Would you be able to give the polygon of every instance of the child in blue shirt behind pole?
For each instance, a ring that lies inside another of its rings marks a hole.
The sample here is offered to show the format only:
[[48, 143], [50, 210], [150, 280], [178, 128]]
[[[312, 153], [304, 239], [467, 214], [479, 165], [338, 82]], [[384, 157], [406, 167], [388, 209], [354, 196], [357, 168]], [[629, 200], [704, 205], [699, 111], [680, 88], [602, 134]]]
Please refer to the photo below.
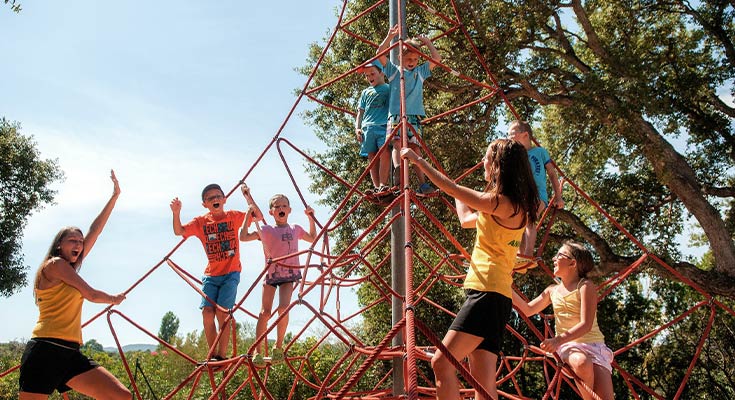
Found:
[[[412, 127], [408, 127], [409, 147], [419, 154], [421, 154], [418, 140], [414, 137], [414, 132], [420, 135], [422, 134], [421, 120], [426, 116], [423, 101], [423, 81], [432, 75], [431, 70], [436, 66], [436, 62], [441, 62], [441, 57], [431, 40], [423, 36], [407, 40], [404, 42], [417, 49], [424, 45], [428, 46], [432, 60], [428, 62], [419, 64], [420, 54], [406, 45], [402, 48], [403, 74], [405, 82], [405, 114], [408, 122]], [[378, 59], [384, 67], [384, 71], [390, 86], [390, 99], [388, 125], [386, 141], [390, 137], [393, 130], [400, 122], [401, 113], [400, 96], [400, 68], [383, 53], [390, 45], [391, 40], [400, 34], [399, 25], [394, 25], [389, 31], [377, 50]], [[430, 194], [436, 190], [427, 182], [423, 173], [420, 169], [414, 168], [419, 183], [419, 187], [416, 192], [420, 194]], [[399, 152], [401, 145], [394, 145], [392, 153], [393, 164], [396, 169], [400, 162]], [[394, 184], [398, 183], [394, 173]], [[393, 140], [399, 139], [399, 136], [393, 136]]]

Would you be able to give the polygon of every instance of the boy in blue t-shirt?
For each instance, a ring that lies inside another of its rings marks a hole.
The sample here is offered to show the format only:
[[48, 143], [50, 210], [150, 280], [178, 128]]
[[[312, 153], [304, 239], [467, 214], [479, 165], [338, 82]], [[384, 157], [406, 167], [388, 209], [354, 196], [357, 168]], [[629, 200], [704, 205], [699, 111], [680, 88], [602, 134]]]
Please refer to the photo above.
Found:
[[[372, 162], [376, 154], [385, 142], [386, 136], [390, 90], [389, 85], [385, 83], [382, 67], [378, 61], [372, 61], [360, 69], [370, 85], [362, 91], [358, 101], [355, 122], [355, 132], [357, 140], [361, 145], [360, 155], [368, 158], [369, 162]], [[388, 179], [390, 164], [389, 152], [385, 151], [380, 156], [378, 162], [374, 164], [370, 170], [370, 176], [376, 193], [383, 192], [389, 190]]]
[[[541, 202], [537, 215], [541, 215], [548, 205], [559, 208], [564, 208], [564, 203], [562, 196], [562, 190], [560, 181], [552, 163], [548, 152], [545, 148], [538, 146], [532, 147], [532, 132], [530, 124], [524, 121], [515, 120], [511, 123], [508, 132], [508, 138], [516, 141], [522, 144], [527, 150], [532, 173], [538, 189]], [[521, 256], [532, 257], [534, 254], [534, 247], [537, 233], [535, 224], [531, 222], [527, 226], [522, 239], [519, 251]], [[547, 173], [551, 182], [552, 190], [554, 197], [550, 203], [546, 188], [546, 175]]]
[[[423, 101], [423, 81], [432, 75], [431, 71], [442, 58], [429, 38], [421, 36], [415, 38], [407, 40], [406, 43], [417, 49], [424, 45], [428, 46], [432, 60], [426, 63], [419, 64], [420, 58], [419, 53], [407, 46], [402, 49], [403, 73], [405, 84], [405, 113], [407, 121], [410, 125], [408, 133], [409, 141], [409, 147], [420, 155], [420, 147], [413, 133], [422, 134], [421, 119], [426, 116]], [[390, 136], [395, 126], [399, 125], [401, 116], [400, 97], [400, 66], [395, 64], [383, 53], [390, 45], [391, 40], [399, 35], [399, 25], [394, 25], [389, 31], [377, 50], [378, 59], [383, 66], [390, 86], [389, 122], [386, 136]], [[420, 185], [416, 193], [429, 194], [436, 190], [426, 181], [423, 173], [420, 169], [414, 168]], [[399, 146], [393, 146], [392, 158], [395, 167], [400, 164]], [[394, 136], [393, 140], [399, 139], [398, 135]]]

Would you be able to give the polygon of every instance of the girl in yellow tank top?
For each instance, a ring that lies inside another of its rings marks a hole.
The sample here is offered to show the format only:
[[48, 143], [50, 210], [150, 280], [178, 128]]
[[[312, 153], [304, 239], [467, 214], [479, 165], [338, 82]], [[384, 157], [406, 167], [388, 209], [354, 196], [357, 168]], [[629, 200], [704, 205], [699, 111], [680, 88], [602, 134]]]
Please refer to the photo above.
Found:
[[[457, 212], [463, 227], [473, 227], [477, 229], [477, 237], [472, 254], [471, 264], [465, 280], [466, 300], [442, 341], [454, 359], [459, 360], [469, 357], [471, 374], [487, 391], [492, 398], [498, 398], [495, 379], [498, 354], [503, 333], [511, 312], [512, 272], [521, 237], [527, 223], [535, 221], [536, 213], [540, 200], [530, 169], [527, 153], [522, 144], [508, 139], [497, 139], [490, 144], [482, 160], [487, 188], [483, 191], [477, 191], [457, 184], [434, 168], [411, 149], [404, 148], [401, 152], [401, 157], [411, 162], [429, 178], [443, 192], [455, 198]], [[460, 399], [460, 389], [455, 368], [446, 354], [437, 349], [432, 359], [432, 367], [435, 374], [437, 399]]]
[[19, 400], [46, 398], [55, 391], [62, 393], [72, 389], [91, 397], [119, 400], [130, 400], [131, 392], [109, 372], [78, 350], [82, 343], [81, 324], [81, 310], [84, 299], [98, 303], [118, 304], [126, 298], [124, 294], [112, 295], [90, 287], [78, 273], [84, 258], [91, 250], [110, 216], [120, 192], [120, 186], [112, 170], [113, 194], [90, 227], [86, 238], [78, 227], [61, 228], [54, 239], [36, 274], [34, 285], [34, 294], [39, 310], [39, 319], [33, 331], [32, 339], [27, 343], [21, 361], [19, 382], [20, 386]]
[[536, 314], [544, 310], [550, 303], [553, 307], [555, 320], [555, 336], [542, 342], [540, 347], [547, 352], [557, 352], [563, 361], [567, 363], [584, 384], [577, 383], [577, 387], [585, 400], [597, 398], [585, 388], [591, 388], [596, 396], [604, 400], [612, 400], [614, 396], [611, 374], [612, 351], [605, 345], [603, 335], [598, 327], [596, 315], [598, 298], [595, 283], [585, 278], [593, 267], [592, 255], [582, 244], [568, 241], [559, 250], [554, 259], [554, 277], [561, 279], [560, 283], [550, 285], [536, 298], [528, 302], [514, 291], [513, 302], [517, 309], [527, 316]]

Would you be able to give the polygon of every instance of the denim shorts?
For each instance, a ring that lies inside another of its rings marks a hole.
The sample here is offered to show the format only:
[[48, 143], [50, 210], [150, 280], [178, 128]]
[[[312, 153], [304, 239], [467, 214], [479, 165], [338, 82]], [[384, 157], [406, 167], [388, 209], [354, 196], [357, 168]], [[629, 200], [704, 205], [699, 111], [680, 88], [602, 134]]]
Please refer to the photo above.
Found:
[[[222, 308], [231, 309], [235, 303], [237, 289], [240, 279], [240, 272], [238, 271], [223, 275], [215, 276], [204, 276], [202, 279], [202, 291], [213, 301]], [[204, 297], [203, 297], [199, 308], [210, 307], [215, 307]]]

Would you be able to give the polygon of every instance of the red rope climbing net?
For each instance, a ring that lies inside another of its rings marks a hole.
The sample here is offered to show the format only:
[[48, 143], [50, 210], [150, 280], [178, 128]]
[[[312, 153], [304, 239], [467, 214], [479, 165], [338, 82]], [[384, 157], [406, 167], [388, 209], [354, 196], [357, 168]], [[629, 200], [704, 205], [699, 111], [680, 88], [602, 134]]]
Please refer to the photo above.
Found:
[[[457, 240], [432, 211], [438, 206], [453, 207], [445, 196], [419, 197], [403, 183], [399, 194], [390, 203], [376, 206], [360, 188], [368, 179], [371, 162], [355, 182], [348, 182], [284, 137], [283, 132], [298, 106], [306, 99], [344, 114], [354, 115], [351, 110], [320, 97], [320, 92], [351, 77], [373, 58], [340, 73], [318, 85], [314, 85], [315, 77], [338, 35], [346, 35], [363, 44], [377, 48], [377, 44], [357, 33], [352, 26], [380, 8], [387, 6], [387, 1], [379, 0], [362, 10], [349, 10], [349, 1], [344, 1], [336, 24], [301, 91], [276, 133], [228, 196], [251, 177], [266, 158], [278, 158], [302, 204], [307, 204], [303, 191], [292, 170], [293, 159], [309, 165], [347, 190], [344, 198], [324, 221], [318, 221], [318, 237], [310, 247], [298, 253], [305, 260], [300, 281], [287, 311], [308, 315], [306, 321], [285, 346], [285, 366], [294, 377], [290, 398], [295, 398], [296, 388], [307, 387], [313, 392], [312, 399], [426, 399], [435, 397], [433, 382], [426, 374], [431, 356], [436, 349], [444, 349], [441, 340], [442, 332], [435, 332], [413, 312], [418, 304], [428, 304], [441, 314], [454, 316], [454, 312], [431, 298], [430, 291], [434, 285], [460, 286], [469, 256], [464, 244]], [[128, 359], [122, 349], [117, 332], [121, 322], [132, 325], [190, 365], [191, 373], [163, 398], [191, 398], [198, 389], [207, 386], [210, 398], [236, 398], [240, 393], [248, 392], [255, 398], [277, 399], [269, 389], [268, 381], [274, 367], [257, 368], [253, 363], [253, 351], [271, 335], [282, 317], [273, 315], [265, 333], [255, 339], [250, 348], [238, 349], [235, 330], [221, 333], [232, 336], [232, 357], [223, 361], [199, 362], [135, 322], [135, 318], [109, 306], [91, 318], [84, 326], [104, 316], [114, 338], [136, 398], [143, 399]], [[597, 209], [604, 219], [637, 248], [640, 255], [635, 261], [599, 286], [601, 299], [609, 295], [628, 278], [650, 263], [656, 264], [700, 294], [702, 299], [687, 310], [626, 345], [613, 350], [617, 358], [699, 311], [707, 310], [707, 317], [675, 398], [681, 396], [719, 312], [735, 316], [735, 312], [653, 254], [557, 167], [565, 185], [573, 190], [572, 197]], [[564, 385], [576, 390], [573, 372], [554, 354], [547, 354], [533, 344], [553, 335], [549, 315], [541, 315], [543, 332], [529, 318], [524, 319], [533, 337], [526, 337], [510, 326], [507, 331], [523, 346], [521, 354], [501, 354], [497, 378], [500, 397], [525, 400], [522, 375], [526, 364], [535, 363], [542, 367], [548, 389], [542, 398], [558, 398]], [[410, 0], [413, 10], [428, 14], [442, 25], [442, 30], [432, 40], [451, 35], [459, 35], [475, 55], [483, 76], [474, 78], [434, 60], [440, 68], [484, 93], [470, 102], [427, 118], [421, 123], [429, 129], [436, 121], [492, 99], [500, 99], [513, 114], [517, 115], [464, 25], [455, 1], [449, 0], [445, 14], [419, 0]], [[403, 315], [387, 329], [385, 335], [367, 342], [349, 328], [360, 323], [361, 314], [377, 307], [390, 307], [395, 298], [401, 299]], [[384, 277], [391, 264], [391, 256], [373, 257], [391, 241], [391, 226], [404, 217], [405, 293], [400, 293]], [[136, 288], [147, 279], [170, 268], [192, 290], [201, 294], [201, 282], [175, 259], [183, 240], [124, 292], [129, 297], [135, 295]], [[376, 218], [337, 253], [333, 254], [329, 240], [330, 235], [349, 226], [351, 216], [361, 207], [382, 207]], [[664, 399], [646, 381], [613, 362], [614, 371], [625, 383], [632, 397]], [[231, 318], [240, 321], [255, 321], [259, 312], [244, 308], [245, 301], [256, 294], [266, 271], [266, 265], [258, 278], [248, 285], [232, 310], [226, 310]], [[347, 293], [363, 285], [371, 285], [378, 296], [355, 312], [344, 315], [340, 305]], [[327, 373], [320, 375], [313, 365], [324, 343], [341, 343], [346, 350]], [[463, 397], [473, 397], [476, 390], [488, 397], [485, 391], [470, 374], [465, 360], [452, 360], [464, 379]], [[542, 236], [537, 254], [541, 255], [549, 237], [550, 228], [556, 221], [556, 209], [548, 208], [539, 225]], [[307, 351], [297, 351], [291, 347], [313, 334], [315, 326], [322, 332]], [[441, 165], [420, 137], [416, 134], [430, 162], [441, 170]], [[415, 264], [430, 271], [423, 280], [414, 280]], [[398, 128], [405, 146], [409, 127], [404, 118]], [[453, 179], [460, 182], [479, 168], [478, 164]], [[437, 256], [431, 259], [413, 250], [420, 246]], [[403, 382], [393, 383], [395, 369], [402, 370]], [[551, 272], [543, 260], [538, 260], [539, 268], [551, 277]], [[403, 165], [401, 181], [407, 182], [408, 172]], [[405, 43], [399, 39], [384, 54]], [[5, 376], [17, 370], [16, 366], [0, 374]], [[418, 337], [430, 346], [418, 346]], [[380, 370], [380, 376], [366, 374]], [[389, 151], [387, 143], [379, 152]]]

